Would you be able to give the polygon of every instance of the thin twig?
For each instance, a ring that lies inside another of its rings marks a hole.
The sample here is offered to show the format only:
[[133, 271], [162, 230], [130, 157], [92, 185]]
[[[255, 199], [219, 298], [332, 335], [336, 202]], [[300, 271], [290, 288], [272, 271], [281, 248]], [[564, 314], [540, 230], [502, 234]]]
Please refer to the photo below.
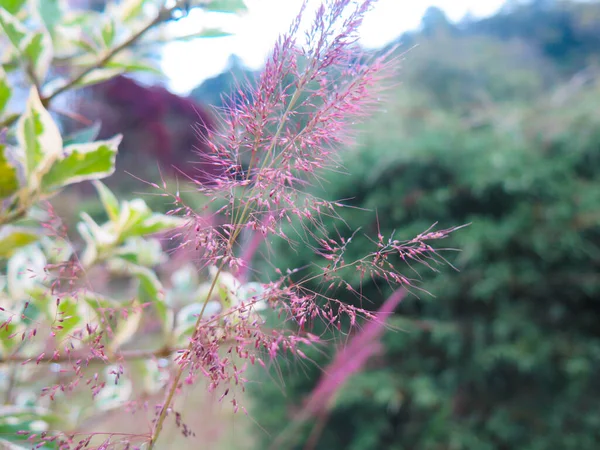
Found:
[[[41, 99], [43, 105], [47, 107], [54, 98], [63, 93], [73, 88], [94, 70], [101, 68], [119, 53], [138, 41], [146, 33], [157, 25], [168, 20], [174, 11], [182, 8], [185, 4], [186, 0], [178, 0], [173, 6], [161, 8], [156, 17], [145, 26], [117, 46], [111, 49], [100, 58], [46, 97]], [[17, 121], [21, 114], [12, 114], [0, 122], [0, 129], [9, 127]]]
[[19, 119], [20, 115], [21, 114], [15, 113], [8, 116], [2, 121], [0, 123], [0, 130], [10, 127], [13, 124]]
[[[94, 356], [90, 358], [88, 353], [78, 353], [62, 354], [53, 355], [51, 354], [46, 355], [41, 358], [26, 356], [18, 354], [8, 355], [0, 358], [0, 364], [12, 364], [17, 363], [26, 364], [30, 362], [39, 363], [62, 363], [73, 362], [79, 360], [87, 360], [91, 362], [114, 362], [105, 356]], [[181, 349], [162, 348], [153, 350], [136, 350], [122, 351], [114, 355], [120, 360], [131, 360], [169, 357], [170, 355], [183, 350]]]
[[180, 0], [173, 8], [162, 8], [154, 19], [119, 45], [113, 48], [95, 62], [82, 71], [77, 75], [56, 90], [48, 96], [42, 99], [42, 103], [46, 106], [57, 96], [72, 88], [94, 70], [101, 68], [120, 52], [130, 46], [138, 40], [147, 32], [154, 27], [165, 20], [170, 17], [171, 12], [182, 4], [184, 0]]
[[[164, 422], [166, 418], [168, 409], [169, 409], [186, 366], [183, 362], [178, 367], [176, 375], [166, 396], [166, 399], [162, 406], [155, 424], [149, 443], [149, 450], [153, 450], [157, 440], [162, 430]], [[222, 262], [214, 278], [196, 322], [194, 332], [187, 349], [184, 353], [184, 358], [188, 356], [192, 351], [195, 339], [200, 331], [200, 327], [205, 309], [212, 295], [220, 274], [224, 268], [225, 262]]]

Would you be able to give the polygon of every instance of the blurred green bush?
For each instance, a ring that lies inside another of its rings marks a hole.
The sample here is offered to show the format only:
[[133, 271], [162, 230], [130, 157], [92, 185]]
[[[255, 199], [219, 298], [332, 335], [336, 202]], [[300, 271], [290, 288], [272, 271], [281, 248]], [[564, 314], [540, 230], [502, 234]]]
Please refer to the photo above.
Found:
[[[358, 227], [371, 236], [380, 228], [384, 236], [395, 230], [397, 239], [416, 235], [438, 221], [442, 229], [471, 222], [471, 226], [453, 234], [447, 246], [461, 251], [442, 253], [460, 272], [444, 267], [435, 275], [421, 271], [419, 287], [435, 295], [421, 294], [406, 299], [389, 323], [400, 330], [385, 333], [385, 352], [345, 385], [337, 398], [315, 448], [352, 450], [389, 449], [591, 449], [600, 441], [600, 327], [599, 323], [600, 271], [600, 84], [593, 75], [564, 81], [548, 59], [523, 43], [495, 41], [484, 37], [437, 35], [425, 37], [405, 62], [404, 85], [398, 88], [384, 111], [369, 125], [359, 145], [344, 156], [345, 171], [353, 175], [328, 176], [322, 196], [348, 200], [346, 204], [371, 210], [372, 214], [348, 208], [343, 217], [349, 224], [345, 237]], [[251, 414], [266, 432], [257, 431], [268, 442], [289, 424], [332, 356], [334, 344], [308, 352], [316, 364], [280, 359], [273, 365], [268, 378], [259, 374], [251, 392], [255, 399]], [[274, 251], [273, 265], [281, 268], [305, 266], [316, 260], [312, 250], [299, 246], [296, 253]], [[376, 309], [386, 296], [385, 286], [366, 279], [361, 287]], [[315, 422], [298, 432], [290, 448], [304, 448]], [[369, 240], [356, 238], [347, 260], [365, 254]], [[349, 273], [346, 280], [356, 287], [361, 283], [358, 274]], [[352, 295], [339, 293], [347, 302], [357, 302]], [[317, 324], [317, 332], [330, 337], [322, 325]], [[407, 265], [405, 273], [417, 277]]]

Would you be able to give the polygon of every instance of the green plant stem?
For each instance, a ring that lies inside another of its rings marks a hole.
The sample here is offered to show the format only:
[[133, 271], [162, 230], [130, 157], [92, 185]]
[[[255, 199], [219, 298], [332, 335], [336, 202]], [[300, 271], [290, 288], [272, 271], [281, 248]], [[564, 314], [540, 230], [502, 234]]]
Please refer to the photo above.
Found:
[[[185, 363], [180, 364], [172, 384], [166, 396], [165, 401], [162, 406], [152, 432], [149, 444], [149, 450], [153, 450], [157, 440], [162, 430], [168, 409], [169, 409], [181, 378], [185, 369]], [[195, 325], [195, 330], [187, 349], [184, 353], [184, 358], [191, 352], [195, 339], [199, 332], [201, 322], [205, 309], [217, 283], [218, 278], [224, 267], [225, 262], [222, 262], [213, 280], [210, 288], [202, 307]]]
[[2, 121], [0, 123], [0, 130], [10, 127], [13, 124], [19, 119], [20, 115], [21, 114], [15, 113], [8, 116]]
[[[61, 363], [72, 362], [81, 359], [86, 359], [89, 353], [73, 353], [66, 355], [58, 355], [55, 357], [49, 354], [38, 360], [37, 358], [16, 354], [0, 357], [0, 364], [13, 364], [18, 363], [25, 364], [30, 362], [35, 363]], [[162, 348], [157, 350], [138, 350], [122, 351], [114, 354], [116, 358], [126, 360], [149, 359], [154, 358], [167, 357], [181, 349], [171, 348]], [[105, 363], [107, 359], [100, 357], [94, 357], [89, 360], [91, 362]]]
[[[149, 444], [149, 450], [153, 450], [162, 429], [167, 412], [170, 406], [186, 366], [182, 364], [179, 368], [159, 413]], [[284, 127], [288, 116], [299, 98], [308, 75], [305, 74], [298, 86], [284, 112], [268, 148], [261, 169], [265, 167], [271, 154]], [[185, 354], [191, 351], [194, 340], [199, 331], [203, 314], [214, 289], [219, 276], [226, 264], [222, 262], [214, 278], [195, 325], [195, 331]], [[229, 242], [229, 248], [231, 248], [239, 235], [241, 231], [240, 224], [244, 222], [249, 210], [249, 203], [248, 201], [242, 210], [240, 215], [234, 214], [234, 230]], [[248, 178], [250, 172], [248, 170]]]
[[183, 0], [179, 0], [173, 8], [162, 8], [154, 19], [119, 45], [111, 49], [100, 58], [62, 86], [58, 88], [48, 96], [41, 100], [45, 107], [57, 96], [66, 91], [72, 88], [86, 76], [94, 70], [101, 68], [119, 53], [133, 44], [143, 36], [147, 32], [155, 26], [169, 17], [172, 11], [183, 4]]
[[4, 405], [8, 405], [12, 404], [13, 393], [16, 382], [18, 368], [15, 364], [10, 367], [9, 380], [8, 385], [4, 394]]

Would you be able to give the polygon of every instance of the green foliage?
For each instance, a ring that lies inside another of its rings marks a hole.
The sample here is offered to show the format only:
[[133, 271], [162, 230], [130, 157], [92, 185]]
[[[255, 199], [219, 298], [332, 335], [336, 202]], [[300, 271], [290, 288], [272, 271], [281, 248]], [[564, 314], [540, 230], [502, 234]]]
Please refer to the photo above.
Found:
[[11, 14], [4, 9], [0, 9], [0, 26], [3, 30], [6, 36], [10, 42], [17, 50], [21, 50], [21, 44], [27, 36], [27, 31], [23, 25]]
[[18, 249], [36, 241], [38, 237], [38, 230], [33, 230], [22, 227], [5, 226], [0, 229], [0, 258], [5, 258], [9, 257]]
[[[419, 93], [428, 97], [439, 106], [450, 109], [458, 113], [476, 110], [497, 102], [502, 103], [517, 102], [534, 99], [558, 79], [555, 68], [537, 52], [524, 42], [517, 41], [506, 43], [484, 36], [457, 36], [435, 35], [427, 38], [423, 37], [415, 40], [416, 47], [407, 53], [411, 64], [407, 64], [402, 79], [419, 89]], [[499, 71], [503, 76], [498, 76]]]
[[[155, 212], [141, 199], [120, 200], [100, 180], [113, 174], [121, 135], [98, 141], [99, 123], [64, 137], [52, 114], [53, 100], [62, 93], [135, 71], [158, 72], [153, 63], [134, 50], [137, 42], [156, 43], [157, 27], [170, 20], [182, 2], [167, 7], [162, 0], [130, 0], [110, 3], [104, 16], [90, 10], [71, 10], [64, 0], [0, 0], [0, 47], [4, 50], [0, 74], [0, 378], [5, 406], [0, 409], [0, 447], [58, 449], [58, 442], [40, 439], [78, 428], [85, 419], [122, 406], [133, 394], [133, 378], [143, 379], [143, 389], [155, 394], [167, 381], [156, 362], [152, 350], [135, 356], [131, 372], [119, 379], [120, 365], [108, 365], [103, 372], [95, 375], [94, 396], [74, 390], [63, 407], [39, 395], [40, 390], [55, 382], [61, 386], [48, 396], [65, 396], [63, 381], [44, 364], [91, 358], [78, 368], [87, 372], [90, 362], [117, 362], [142, 332], [144, 321], [155, 319], [161, 323], [159, 354], [164, 358], [174, 351], [172, 346], [188, 339], [192, 330], [175, 329], [175, 307], [181, 308], [181, 293], [187, 290], [176, 280], [166, 289], [155, 268], [169, 259], [157, 234], [168, 232], [185, 225], [185, 219]], [[94, 182], [103, 209], [101, 218], [94, 220], [84, 211], [76, 228], [81, 235], [73, 240], [53, 221], [58, 219], [35, 206], [55, 196], [67, 186], [87, 181]], [[89, 271], [125, 281], [126, 287], [116, 292], [96, 292], [81, 274]], [[201, 2], [200, 8], [231, 13], [243, 10], [243, 1]], [[19, 98], [22, 80], [26, 80], [28, 95], [24, 106], [8, 102]], [[218, 37], [217, 29], [201, 30], [196, 37]], [[205, 300], [194, 295], [185, 297], [184, 305]], [[80, 351], [96, 346], [101, 350], [83, 355]], [[224, 309], [234, 305], [218, 305]]]
[[121, 139], [120, 136], [111, 141], [95, 142], [84, 144], [74, 144], [63, 149], [63, 156], [53, 164], [50, 170], [42, 177], [41, 184], [42, 190], [47, 192], [71, 184], [83, 181], [91, 180], [110, 175], [114, 170], [114, 163], [118, 145]]
[[0, 144], [0, 172], [2, 176], [0, 184], [0, 193], [4, 203], [0, 207], [0, 224], [12, 221], [25, 215], [31, 206], [54, 193], [58, 189], [73, 183], [105, 177], [113, 173], [115, 157], [120, 136], [106, 142], [91, 142], [84, 144], [72, 144], [64, 148], [61, 135], [51, 116], [42, 104], [36, 89], [32, 87], [25, 111], [17, 121], [16, 146]]
[[6, 145], [0, 143], [0, 199], [4, 199], [9, 197], [15, 193], [18, 189], [19, 183], [16, 166], [10, 162]]
[[246, 11], [246, 7], [243, 0], [214, 0], [205, 6], [208, 11], [222, 12], [229, 13], [236, 13]]
[[36, 89], [32, 88], [26, 108], [17, 125], [17, 137], [19, 146], [24, 157], [23, 161], [24, 167], [32, 187], [37, 188], [41, 178], [54, 164], [62, 152], [62, 139], [58, 128], [42, 104]]
[[[31, 447], [27, 440], [28, 435], [17, 435], [17, 432], [27, 431], [30, 435], [46, 431], [51, 423], [55, 423], [58, 418], [49, 411], [29, 405], [20, 407], [10, 406], [4, 406], [0, 408], [0, 444], [5, 448], [12, 450], [24, 450]], [[38, 448], [45, 450], [56, 449], [59, 447], [54, 443], [48, 443]]]
[[34, 4], [36, 8], [37, 13], [41, 19], [46, 29], [51, 35], [55, 33], [56, 26], [60, 24], [64, 13], [64, 0], [34, 0]]
[[567, 75], [575, 73], [588, 64], [598, 62], [600, 37], [597, 31], [598, 21], [600, 17], [600, 4], [596, 2], [546, 0], [544, 1], [512, 2], [506, 6], [503, 12], [474, 24], [469, 31], [473, 33], [483, 33], [509, 40], [526, 40], [549, 59], [555, 62], [559, 71]]
[[0, 115], [4, 111], [12, 94], [12, 90], [9, 84], [7, 75], [5, 71], [0, 67]]
[[[458, 56], [442, 46], [437, 53], [433, 36], [413, 69], [408, 58], [406, 75], [410, 80], [368, 128], [358, 147], [344, 155], [344, 171], [353, 175], [327, 176], [323, 196], [371, 211], [371, 215], [350, 207], [341, 215], [349, 227], [338, 231], [347, 239], [357, 227], [372, 235], [380, 230], [383, 235], [413, 236], [437, 221], [444, 228], [471, 222], [468, 227], [453, 235], [446, 246], [462, 250], [443, 254], [460, 272], [444, 269], [435, 276], [406, 267], [405, 273], [419, 279], [418, 286], [434, 296], [413, 290], [417, 295], [406, 299], [389, 323], [395, 330], [384, 334], [385, 351], [360, 374], [353, 377], [336, 397], [315, 449], [372, 449], [595, 449], [598, 441], [600, 392], [596, 381], [600, 368], [600, 337], [596, 320], [600, 295], [600, 239], [599, 118], [595, 108], [600, 100], [600, 82], [577, 87], [569, 84], [550, 90], [532, 65], [515, 75], [511, 45], [467, 39], [460, 44], [468, 53]], [[294, 418], [293, 414], [316, 384], [334, 349], [308, 352], [316, 367], [295, 360], [277, 359], [268, 378], [251, 385], [256, 404], [251, 413], [267, 433], [257, 432], [269, 443]], [[294, 253], [273, 250], [275, 267], [306, 267], [315, 262], [313, 251], [300, 244]], [[375, 310], [384, 297], [386, 287], [349, 272], [345, 279], [372, 301]], [[474, 104], [454, 92], [452, 86], [470, 86], [475, 73], [482, 77], [481, 92], [488, 95], [486, 102]], [[466, 60], [477, 61], [499, 52], [507, 56], [482, 73], [459, 63]], [[365, 253], [371, 241], [356, 235], [348, 249], [348, 261]], [[449, 87], [435, 74], [420, 76], [452, 65], [456, 56], [455, 75]], [[303, 448], [318, 419], [298, 432], [289, 448]], [[331, 343], [333, 335], [320, 323], [315, 332]], [[355, 304], [355, 297], [340, 291], [338, 297]], [[527, 88], [521, 76], [536, 82]], [[335, 235], [333, 224], [326, 224]]]
[[24, 5], [27, 0], [1, 0], [0, 3], [0, 7], [4, 8], [5, 10], [11, 14], [14, 14], [18, 12], [20, 8]]

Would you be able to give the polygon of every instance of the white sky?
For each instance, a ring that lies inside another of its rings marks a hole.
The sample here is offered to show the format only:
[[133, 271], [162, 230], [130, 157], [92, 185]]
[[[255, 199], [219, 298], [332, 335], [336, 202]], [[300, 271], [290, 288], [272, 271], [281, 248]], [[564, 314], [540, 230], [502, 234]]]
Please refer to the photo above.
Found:
[[[186, 94], [203, 80], [221, 73], [226, 66], [229, 56], [234, 53], [241, 57], [245, 64], [253, 69], [261, 68], [279, 34], [286, 31], [297, 12], [302, 0], [244, 0], [249, 10], [240, 16], [193, 11], [188, 17], [172, 24], [172, 31], [178, 35], [192, 34], [205, 28], [220, 28], [235, 35], [220, 38], [198, 39], [187, 42], [176, 42], [168, 44], [164, 49], [162, 62], [163, 70], [169, 80], [169, 86], [175, 93]], [[417, 28], [426, 9], [430, 6], [439, 6], [451, 20], [458, 21], [468, 13], [478, 16], [484, 16], [492, 14], [503, 4], [505, 0], [379, 0], [374, 8], [365, 19], [361, 31], [361, 40], [364, 47], [374, 48], [382, 46], [393, 40], [405, 31]], [[315, 4], [319, 0], [310, 0]]]

